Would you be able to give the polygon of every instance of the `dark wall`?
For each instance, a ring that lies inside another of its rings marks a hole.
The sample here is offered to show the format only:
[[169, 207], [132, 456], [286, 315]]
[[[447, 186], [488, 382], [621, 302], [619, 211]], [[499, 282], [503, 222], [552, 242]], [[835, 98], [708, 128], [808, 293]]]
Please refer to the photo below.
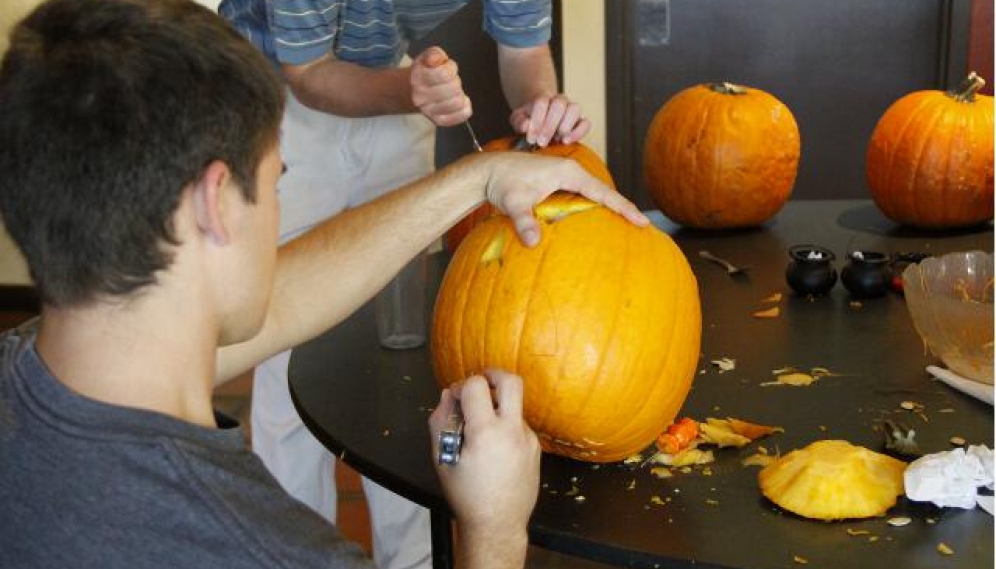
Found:
[[645, 131], [654, 114], [674, 94], [697, 83], [727, 81], [764, 89], [791, 108], [800, 129], [803, 150], [793, 197], [797, 199], [869, 197], [864, 180], [864, 157], [868, 139], [879, 117], [898, 97], [915, 90], [944, 87], [964, 76], [970, 0], [837, 0], [833, 2], [786, 0], [639, 0], [606, 2], [607, 24], [609, 165], [621, 188], [642, 207], [654, 207], [643, 184], [642, 155]]

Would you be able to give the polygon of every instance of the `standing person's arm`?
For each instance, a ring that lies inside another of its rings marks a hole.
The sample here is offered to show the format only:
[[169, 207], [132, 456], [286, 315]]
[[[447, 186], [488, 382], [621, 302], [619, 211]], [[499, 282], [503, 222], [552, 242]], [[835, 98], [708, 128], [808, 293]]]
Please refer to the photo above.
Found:
[[558, 90], [555, 70], [548, 44], [534, 47], [518, 48], [499, 45], [498, 50], [500, 75], [504, 94], [512, 110], [510, 121], [516, 131], [525, 135], [528, 142], [545, 146], [554, 140], [566, 143], [578, 142], [590, 129], [590, 122], [583, 116], [581, 106]]
[[283, 73], [296, 98], [307, 106], [317, 110], [345, 117], [363, 117], [420, 112], [439, 126], [451, 126], [465, 121], [471, 114], [470, 101], [463, 90], [456, 63], [449, 59], [441, 48], [431, 47], [421, 53], [410, 67], [386, 69], [369, 69], [356, 64], [335, 59], [330, 53], [308, 63], [296, 65], [282, 64]]
[[[464, 94], [455, 63], [449, 61], [445, 53], [437, 46], [427, 49], [415, 59], [410, 67], [382, 67], [385, 57], [397, 56], [389, 45], [402, 41], [397, 29], [390, 29], [390, 24], [378, 21], [374, 45], [357, 45], [341, 36], [347, 32], [347, 20], [355, 15], [348, 12], [345, 0], [266, 0], [266, 26], [274, 55], [295, 98], [312, 109], [344, 117], [364, 117], [421, 112], [437, 125], [448, 126], [465, 121], [471, 115], [469, 99]], [[363, 54], [370, 47], [368, 64], [336, 58], [334, 50], [338, 41], [341, 49]]]

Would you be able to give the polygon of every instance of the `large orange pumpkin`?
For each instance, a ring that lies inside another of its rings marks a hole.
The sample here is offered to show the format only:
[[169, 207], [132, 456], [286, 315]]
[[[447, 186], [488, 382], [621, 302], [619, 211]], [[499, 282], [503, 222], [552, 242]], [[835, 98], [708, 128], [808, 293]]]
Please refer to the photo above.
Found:
[[[615, 185], [610, 173], [605, 163], [592, 149], [581, 143], [563, 144], [554, 142], [547, 146], [538, 148], [534, 152], [544, 155], [569, 158], [573, 159], [578, 162], [592, 175], [614, 189]], [[454, 251], [469, 231], [480, 222], [497, 213], [497, 209], [492, 204], [484, 204], [470, 213], [447, 232], [445, 236], [447, 250]], [[505, 137], [491, 141], [483, 146], [483, 151], [507, 151], [512, 149], [519, 137]]]
[[536, 208], [542, 231], [541, 242], [532, 249], [522, 246], [508, 217], [496, 214], [472, 230], [451, 259], [436, 301], [431, 340], [435, 376], [444, 387], [490, 367], [510, 370], [524, 379], [524, 414], [546, 451], [586, 461], [607, 462], [620, 460], [647, 447], [673, 421], [691, 386], [699, 354], [701, 319], [697, 283], [686, 259], [670, 237], [653, 227], [636, 227], [608, 209], [573, 194], [556, 193]]
[[725, 83], [698, 85], [679, 92], [658, 111], [649, 126], [644, 146], [644, 174], [649, 193], [662, 212], [675, 222], [696, 228], [729, 228], [759, 225], [775, 215], [789, 198], [795, 181], [800, 154], [799, 130], [791, 111], [775, 97], [761, 90]]
[[974, 73], [954, 92], [925, 90], [907, 94], [888, 108], [873, 131], [866, 157], [866, 177], [874, 201], [885, 215], [898, 223], [925, 228], [950, 228], [974, 225], [993, 218], [994, 181], [993, 177], [994, 127], [994, 97], [975, 94], [985, 83]]

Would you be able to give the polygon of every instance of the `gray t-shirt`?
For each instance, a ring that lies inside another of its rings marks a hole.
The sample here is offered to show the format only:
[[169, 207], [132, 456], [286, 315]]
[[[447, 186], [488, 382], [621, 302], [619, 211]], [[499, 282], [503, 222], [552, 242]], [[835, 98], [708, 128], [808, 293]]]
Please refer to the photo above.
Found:
[[110, 405], [73, 393], [50, 374], [35, 350], [33, 325], [0, 335], [0, 568], [89, 568], [114, 569], [210, 567], [237, 568], [373, 567], [363, 550], [343, 538], [332, 525], [284, 492], [255, 455], [246, 449], [241, 429], [235, 420], [218, 414], [218, 429], [205, 428], [153, 412]]

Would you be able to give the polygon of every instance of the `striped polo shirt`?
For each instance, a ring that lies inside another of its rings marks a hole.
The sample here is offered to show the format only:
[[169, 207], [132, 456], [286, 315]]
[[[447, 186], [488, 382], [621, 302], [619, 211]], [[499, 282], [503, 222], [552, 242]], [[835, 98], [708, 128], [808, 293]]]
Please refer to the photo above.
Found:
[[[469, 0], [223, 0], [218, 11], [276, 63], [304, 64], [331, 52], [338, 59], [373, 68], [396, 66], [407, 49], [409, 42], [424, 35], [448, 17], [467, 4]], [[498, 43], [512, 47], [529, 47], [543, 44], [549, 41], [552, 22], [550, 0], [484, 0], [483, 29]]]

